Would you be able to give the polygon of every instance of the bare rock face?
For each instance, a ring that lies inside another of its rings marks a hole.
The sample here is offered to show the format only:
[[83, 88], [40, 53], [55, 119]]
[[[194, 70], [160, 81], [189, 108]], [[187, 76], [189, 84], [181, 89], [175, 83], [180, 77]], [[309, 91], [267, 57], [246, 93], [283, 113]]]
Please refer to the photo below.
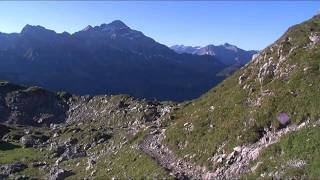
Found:
[[[40, 88], [36, 87], [25, 88], [24, 86], [19, 89], [15, 89], [6, 93], [1, 93], [0, 100], [0, 106], [6, 114], [6, 116], [0, 119], [0, 121], [6, 121], [12, 123], [27, 125], [37, 125], [55, 123], [59, 123], [64, 122], [65, 117], [65, 113], [67, 109], [67, 104], [60, 99], [55, 93], [49, 92]], [[2, 90], [6, 87], [0, 86]]]
[[275, 65], [272, 63], [272, 59], [270, 58], [268, 62], [267, 62], [260, 68], [258, 76], [260, 83], [264, 83], [273, 78], [274, 76]]
[[312, 47], [313, 46], [320, 42], [320, 33], [318, 32], [314, 32], [310, 34], [312, 35], [309, 36], [309, 38], [311, 42]]

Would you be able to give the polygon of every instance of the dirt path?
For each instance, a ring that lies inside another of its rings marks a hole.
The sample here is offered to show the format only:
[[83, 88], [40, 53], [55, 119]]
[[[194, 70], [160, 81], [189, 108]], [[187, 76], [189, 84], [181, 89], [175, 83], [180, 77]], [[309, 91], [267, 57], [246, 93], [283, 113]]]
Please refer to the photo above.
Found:
[[142, 151], [151, 157], [160, 165], [170, 172], [171, 175], [178, 179], [204, 179], [203, 175], [207, 173], [203, 168], [194, 165], [181, 159], [176, 157], [173, 152], [163, 145], [160, 144], [164, 137], [164, 131], [160, 132], [158, 129], [156, 133], [147, 135], [144, 139], [140, 142], [139, 147]]

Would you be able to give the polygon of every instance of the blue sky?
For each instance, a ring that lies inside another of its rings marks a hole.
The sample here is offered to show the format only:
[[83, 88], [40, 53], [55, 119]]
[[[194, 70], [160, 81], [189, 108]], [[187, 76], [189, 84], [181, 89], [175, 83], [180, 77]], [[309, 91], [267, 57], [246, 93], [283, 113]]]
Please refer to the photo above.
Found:
[[98, 1], [94, 2], [84, 1], [58, 1], [34, 2], [17, 1], [13, 2], [0, 2], [0, 32], [20, 32], [25, 24], [40, 25], [58, 32], [66, 31], [71, 33], [82, 29], [88, 25], [99, 25], [103, 23], [107, 23], [117, 19], [121, 20], [134, 29], [139, 30], [161, 43], [168, 45], [178, 44], [193, 45], [222, 44], [226, 42], [233, 44], [245, 49], [261, 49], [272, 43], [286, 31], [288, 27], [301, 22], [310, 18], [317, 13], [320, 8], [320, 3], [315, 1], [288, 2], [282, 1], [265, 1], [261, 2], [247, 1], [242, 2], [236, 1], [218, 2], [220, 1], [203, 1], [199, 2], [185, 1], [156, 1], [152, 2], [142, 1], [131, 2], [122, 1], [118, 2], [106, 1]]

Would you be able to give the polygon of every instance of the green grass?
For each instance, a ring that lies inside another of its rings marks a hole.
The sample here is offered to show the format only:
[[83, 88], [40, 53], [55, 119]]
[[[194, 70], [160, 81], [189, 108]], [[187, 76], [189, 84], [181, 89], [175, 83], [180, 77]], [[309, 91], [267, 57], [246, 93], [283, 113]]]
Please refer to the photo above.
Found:
[[[100, 163], [100, 167], [97, 173], [97, 178], [102, 179], [105, 177], [114, 177], [122, 179], [123, 178], [146, 179], [150, 179], [169, 178], [168, 173], [161, 167], [156, 164], [156, 162], [146, 155], [137, 150], [129, 147], [123, 149], [115, 155], [107, 157]], [[107, 162], [113, 162], [109, 167]], [[106, 170], [110, 168], [110, 171]]]
[[[89, 177], [92, 171], [96, 170], [95, 179], [110, 179], [114, 177], [118, 179], [127, 179], [131, 178], [136, 179], [172, 179], [164, 169], [156, 164], [153, 160], [136, 149], [126, 146], [120, 150], [117, 154], [110, 153], [100, 157], [96, 164], [96, 168], [91, 169], [86, 172], [87, 163], [87, 159], [75, 160], [71, 160], [64, 163], [65, 169], [72, 169], [72, 171], [76, 173], [74, 176], [71, 176], [67, 179], [81, 179], [85, 177]], [[79, 167], [74, 165], [80, 162]]]
[[30, 162], [34, 161], [41, 160], [43, 156], [43, 153], [39, 152], [39, 151], [32, 148], [25, 148], [17, 147], [19, 148], [15, 148], [8, 150], [1, 150], [5, 148], [0, 148], [0, 164], [5, 164], [17, 162]]
[[[76, 174], [73, 176], [71, 176], [67, 179], [78, 179], [88, 177], [93, 170], [96, 169], [95, 178], [98, 179], [110, 179], [114, 177], [118, 179], [127, 179], [131, 178], [136, 179], [173, 179], [168, 174], [168, 172], [156, 163], [156, 162], [139, 150], [137, 148], [137, 144], [144, 136], [146, 132], [145, 131], [141, 131], [133, 137], [129, 138], [127, 143], [117, 150], [117, 153], [112, 152], [109, 148], [111, 142], [105, 144], [101, 144], [90, 150], [90, 152], [99, 152], [104, 151], [105, 153], [98, 159], [97, 163], [94, 169], [86, 170], [88, 158], [70, 160], [63, 163], [63, 167], [66, 169], [71, 169]], [[110, 140], [115, 144], [120, 144], [122, 138], [125, 133], [123, 132], [117, 132], [115, 136]], [[80, 162], [79, 166], [75, 165]]]
[[[213, 89], [199, 98], [186, 105], [175, 113], [173, 122], [168, 126], [164, 142], [177, 154], [182, 157], [188, 154], [196, 154], [196, 157], [192, 160], [198, 164], [210, 167], [214, 165], [207, 159], [214, 155], [222, 144], [225, 144], [218, 153], [229, 152], [236, 146], [256, 142], [261, 136], [261, 129], [271, 127], [273, 130], [279, 128], [279, 124], [276, 118], [277, 114], [281, 112], [289, 113], [292, 123], [299, 123], [307, 119], [316, 120], [320, 117], [320, 113], [319, 109], [320, 105], [320, 72], [319, 68], [320, 62], [320, 48], [318, 47], [308, 51], [304, 48], [309, 42], [308, 35], [312, 27], [314, 31], [320, 31], [320, 18], [319, 16], [307, 22], [289, 29], [288, 32], [276, 43], [283, 44], [285, 53], [292, 47], [297, 45], [300, 47], [285, 61], [284, 65], [290, 66], [297, 65], [291, 71], [288, 78], [281, 78], [277, 79], [273, 78], [267, 79], [261, 86], [258, 80], [259, 69], [266, 61], [260, 61], [256, 64], [251, 63], [248, 67], [242, 69]], [[253, 107], [248, 104], [249, 99], [255, 100], [261, 96], [261, 90], [270, 90], [274, 95], [263, 97], [261, 106]], [[238, 79], [241, 74], [247, 75], [247, 79], [244, 84], [250, 86], [253, 90], [251, 91], [243, 89], [243, 85], [239, 85]], [[276, 64], [278, 60], [277, 55], [269, 49], [265, 49], [262, 53], [269, 57], [273, 57]], [[184, 131], [184, 124], [188, 122], [193, 124], [194, 128], [192, 132]], [[289, 37], [291, 38], [291, 44], [283, 40]], [[304, 69], [305, 67], [310, 67], [305, 73]], [[215, 110], [209, 110], [212, 105]], [[186, 146], [181, 148], [181, 144]]]
[[[281, 177], [285, 179], [292, 177], [299, 179], [303, 178], [316, 179], [320, 176], [320, 148], [319, 150], [320, 142], [319, 140], [320, 136], [320, 127], [309, 127], [295, 133], [289, 134], [282, 138], [280, 142], [271, 146], [262, 152], [261, 156], [254, 162], [252, 162], [252, 166], [258, 162], [263, 162], [254, 173], [248, 174], [243, 177], [253, 179], [260, 177], [261, 174], [275, 173], [276, 171], [281, 172]], [[291, 160], [302, 160], [306, 162], [306, 166], [301, 168], [292, 167], [288, 167], [287, 162]]]

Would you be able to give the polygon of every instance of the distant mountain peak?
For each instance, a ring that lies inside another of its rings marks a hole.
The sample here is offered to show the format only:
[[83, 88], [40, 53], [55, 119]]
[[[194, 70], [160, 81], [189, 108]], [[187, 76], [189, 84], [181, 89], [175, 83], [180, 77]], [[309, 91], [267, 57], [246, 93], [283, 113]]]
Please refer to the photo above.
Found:
[[94, 28], [90, 25], [86, 26], [82, 31], [89, 31], [93, 29]]
[[21, 32], [21, 34], [39, 33], [55, 33], [55, 31], [47, 29], [42, 26], [38, 25], [32, 25], [28, 24], [24, 26]]
[[235, 46], [233, 45], [228, 43], [224, 43], [224, 46]]
[[245, 64], [250, 60], [251, 60], [252, 55], [256, 53], [258, 51], [246, 51], [234, 45], [227, 43], [223, 43], [225, 44], [219, 45], [210, 44], [208, 45], [203, 47], [195, 46], [191, 46], [177, 45], [171, 46], [171, 49], [180, 54], [183, 53], [193, 54], [202, 55], [207, 55], [214, 56], [221, 60], [221, 62], [225, 63], [227, 65], [231, 65], [235, 63], [238, 64]]
[[115, 20], [108, 24], [101, 24], [99, 28], [103, 31], [110, 31], [110, 30], [112, 31], [122, 29], [128, 29], [129, 27], [121, 21], [119, 20]]
[[226, 42], [223, 46], [227, 49], [232, 51], [237, 52], [239, 48], [237, 46], [227, 43]]
[[119, 20], [115, 20], [113, 21], [107, 25], [112, 26], [118, 28], [128, 28], [128, 26], [126, 24]]

